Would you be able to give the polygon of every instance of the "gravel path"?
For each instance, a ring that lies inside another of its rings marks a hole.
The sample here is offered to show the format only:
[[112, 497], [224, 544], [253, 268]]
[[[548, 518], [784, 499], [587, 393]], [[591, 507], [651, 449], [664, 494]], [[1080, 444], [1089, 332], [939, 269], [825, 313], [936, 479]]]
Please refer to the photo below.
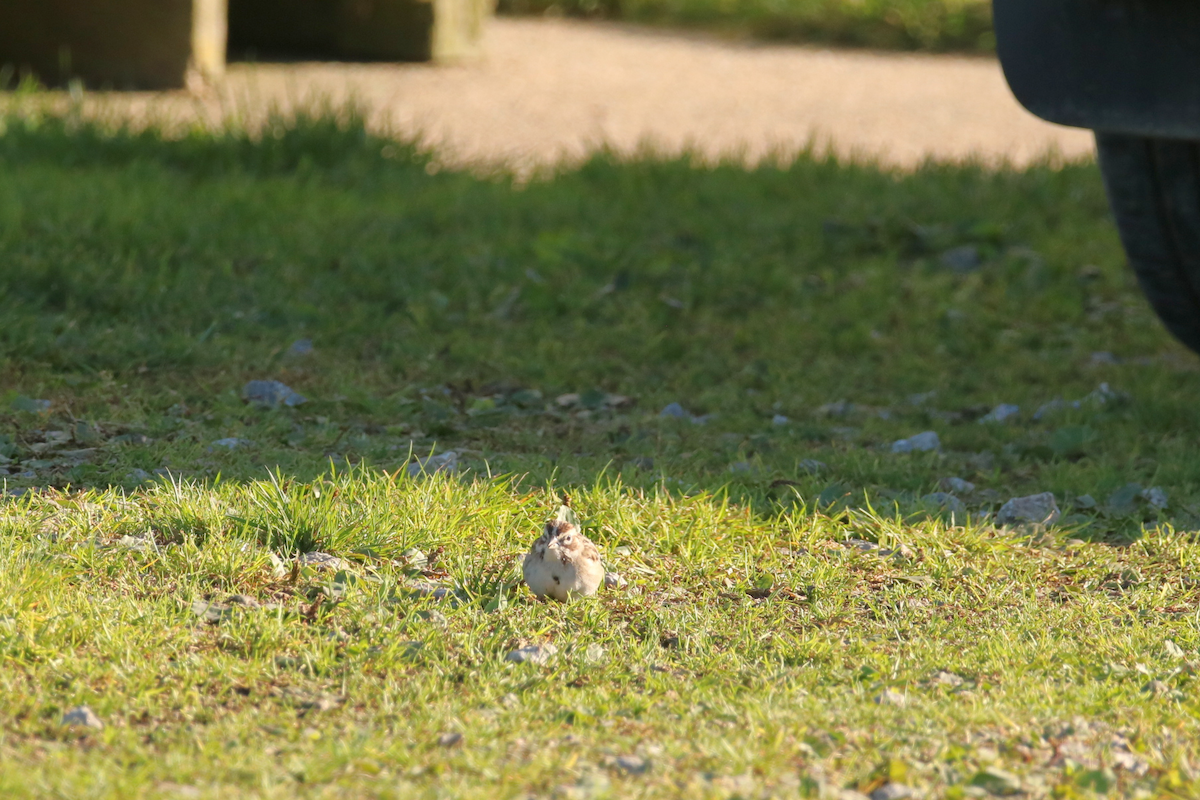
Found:
[[[625, 153], [647, 144], [671, 153], [690, 147], [710, 157], [733, 154], [752, 161], [776, 151], [791, 152], [811, 141], [845, 155], [873, 158], [892, 165], [911, 166], [925, 159], [1003, 161], [1024, 164], [1050, 153], [1073, 159], [1093, 152], [1091, 133], [1042, 123], [1019, 107], [1008, 91], [996, 62], [985, 58], [839, 51], [807, 47], [732, 43], [704, 37], [615, 25], [555, 20], [498, 19], [489, 27], [484, 61], [450, 67], [380, 64], [234, 64], [218, 101], [210, 96], [208, 109], [260, 108], [264, 100], [287, 105], [313, 97], [358, 97], [376, 112], [375, 123], [426, 137], [449, 163], [502, 163], [519, 168], [579, 157], [603, 142]], [[164, 102], [187, 104], [178, 94]]]

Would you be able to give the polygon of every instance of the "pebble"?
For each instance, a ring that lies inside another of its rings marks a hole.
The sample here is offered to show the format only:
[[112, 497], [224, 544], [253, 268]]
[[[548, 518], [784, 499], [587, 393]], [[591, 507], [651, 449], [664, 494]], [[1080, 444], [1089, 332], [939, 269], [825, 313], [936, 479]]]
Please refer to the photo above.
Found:
[[234, 437], [229, 437], [213, 441], [211, 446], [207, 449], [211, 452], [216, 448], [220, 447], [232, 450], [242, 447], [249, 447], [255, 443], [251, 440]]
[[979, 249], [973, 245], [963, 245], [948, 249], [941, 254], [940, 261], [943, 266], [957, 273], [965, 273], [973, 271], [981, 265], [982, 261]]
[[351, 565], [345, 560], [327, 553], [315, 551], [302, 554], [299, 559], [302, 566], [306, 566], [318, 570], [329, 570], [334, 571], [348, 569]]
[[1013, 404], [1001, 403], [995, 407], [987, 414], [980, 418], [978, 422], [982, 424], [1004, 422], [1016, 416], [1020, 413], [1020, 406]]
[[889, 705], [899, 707], [904, 707], [907, 703], [907, 699], [905, 695], [892, 689], [887, 689], [875, 698], [874, 702], [879, 705]]
[[788, 417], [781, 414], [777, 414], [772, 417], [772, 424], [776, 426], [782, 426], [787, 425], [790, 421]]
[[1054, 495], [1048, 492], [1010, 499], [1000, 508], [996, 515], [995, 521], [998, 526], [1028, 524], [1038, 524], [1051, 525], [1059, 519], [1060, 513]]
[[659, 412], [659, 417], [684, 419], [690, 417], [687, 411], [677, 402], [671, 402]]
[[1164, 641], [1164, 650], [1169, 657], [1175, 659], [1184, 659], [1186, 656], [1185, 651], [1177, 644], [1173, 641], [1168, 639]]
[[314, 347], [311, 339], [303, 338], [293, 342], [288, 349], [288, 354], [292, 356], [306, 356], [314, 353]]
[[827, 465], [819, 460], [811, 459], [804, 459], [799, 462], [798, 467], [799, 471], [810, 475], [814, 475], [819, 473], [828, 469]]
[[462, 733], [456, 732], [448, 732], [440, 735], [437, 741], [438, 745], [445, 748], [451, 748], [461, 746], [464, 741], [464, 737]]
[[1089, 361], [1089, 365], [1094, 367], [1097, 366], [1103, 366], [1116, 365], [1120, 364], [1120, 360], [1112, 353], [1108, 351], [1097, 351], [1090, 354]]
[[939, 670], [932, 675], [930, 681], [935, 684], [956, 687], [961, 686], [965, 682], [963, 678], [955, 673], [944, 670]]
[[141, 483], [150, 480], [150, 473], [140, 468], [135, 468], [127, 473], [125, 477], [126, 482], [137, 483]]
[[627, 755], [617, 757], [614, 762], [617, 768], [628, 774], [634, 775], [646, 773], [650, 767], [650, 761], [637, 756]]
[[1152, 680], [1142, 687], [1142, 691], [1150, 694], [1153, 696], [1161, 696], [1169, 694], [1171, 690], [1171, 686], [1162, 680]]
[[584, 658], [586, 662], [593, 665], [602, 663], [606, 657], [606, 651], [602, 646], [596, 643], [592, 643], [587, 646], [584, 654]]
[[252, 380], [243, 387], [241, 395], [246, 402], [265, 407], [273, 408], [282, 405], [293, 407], [307, 402], [306, 398], [299, 394], [283, 383], [275, 380]]
[[34, 399], [22, 396], [18, 396], [12, 401], [11, 406], [13, 410], [31, 413], [43, 413], [49, 411], [52, 404], [50, 400], [44, 399]]
[[869, 796], [870, 800], [906, 800], [915, 796], [914, 789], [904, 784], [896, 783], [888, 783], [871, 792]]
[[1057, 398], [1039, 406], [1033, 415], [1033, 420], [1039, 421], [1048, 416], [1070, 409], [1079, 409], [1082, 405], [1080, 401], [1073, 401], [1069, 403], [1060, 398]]
[[1168, 505], [1168, 495], [1161, 487], [1150, 487], [1140, 492], [1140, 497], [1148, 503], [1152, 507], [1156, 509], [1166, 509]]
[[421, 459], [416, 459], [407, 466], [407, 472], [410, 477], [416, 477], [426, 474], [435, 474], [443, 472], [452, 473], [458, 470], [458, 455], [456, 451], [447, 451], [442, 454]]
[[210, 602], [201, 599], [195, 601], [191, 607], [192, 612], [203, 621], [214, 624], [218, 623], [231, 617], [233, 611], [227, 606]]
[[63, 714], [61, 724], [67, 727], [78, 728], [80, 727], [101, 730], [105, 727], [103, 722], [95, 712], [86, 705], [80, 705], [70, 709]]
[[940, 449], [940, 440], [937, 433], [933, 431], [926, 431], [910, 437], [896, 441], [891, 445], [891, 452], [896, 453], [922, 452]]
[[254, 597], [244, 594], [236, 594], [227, 598], [226, 602], [231, 605], [242, 606], [240, 607], [256, 609], [261, 607], [261, 603]]
[[531, 645], [514, 650], [508, 653], [505, 658], [505, 662], [522, 663], [531, 663], [537, 665], [544, 665], [550, 662], [558, 652], [558, 648], [552, 644], [544, 645]]
[[965, 520], [967, 510], [965, 504], [958, 498], [952, 494], [945, 492], [936, 492], [925, 495], [920, 498], [921, 502], [928, 505], [936, 506], [951, 515], [952, 518], [958, 520]]
[[752, 464], [746, 461], [741, 461], [730, 464], [729, 471], [735, 474], [744, 474], [753, 473], [755, 470]]
[[610, 571], [605, 573], [604, 583], [607, 588], [618, 589], [624, 588], [628, 585], [628, 581], [617, 572]]
[[976, 488], [976, 484], [958, 477], [951, 476], [940, 479], [938, 483], [939, 488], [943, 491], [958, 494], [970, 494], [974, 492]]

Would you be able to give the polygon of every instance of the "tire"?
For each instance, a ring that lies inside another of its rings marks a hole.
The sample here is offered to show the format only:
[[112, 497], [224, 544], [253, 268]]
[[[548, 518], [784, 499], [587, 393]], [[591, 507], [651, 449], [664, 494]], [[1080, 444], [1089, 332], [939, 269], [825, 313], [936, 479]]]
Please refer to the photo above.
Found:
[[1145, 296], [1169, 331], [1191, 350], [1200, 353], [1200, 142], [1149, 138], [1096, 132], [1100, 168], [1123, 246]]

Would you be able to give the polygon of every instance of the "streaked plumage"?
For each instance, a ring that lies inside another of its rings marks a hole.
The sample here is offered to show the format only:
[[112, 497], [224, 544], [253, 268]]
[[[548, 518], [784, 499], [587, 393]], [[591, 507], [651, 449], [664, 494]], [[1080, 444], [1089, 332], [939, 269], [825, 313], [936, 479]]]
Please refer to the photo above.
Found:
[[572, 597], [594, 595], [604, 580], [605, 573], [600, 554], [596, 546], [572, 523], [555, 520], [547, 522], [542, 534], [534, 543], [524, 560], [523, 571], [525, 582], [536, 596], [565, 601]]

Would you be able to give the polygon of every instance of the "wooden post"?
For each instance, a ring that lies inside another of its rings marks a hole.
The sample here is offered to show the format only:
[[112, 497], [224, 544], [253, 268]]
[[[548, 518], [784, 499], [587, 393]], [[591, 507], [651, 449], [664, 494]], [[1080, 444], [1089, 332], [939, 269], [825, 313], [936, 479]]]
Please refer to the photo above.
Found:
[[47, 84], [58, 85], [80, 78], [89, 88], [158, 89], [183, 87], [193, 78], [215, 79], [224, 74], [227, 0], [0, 0], [0, 65], [9, 65], [20, 74], [32, 74]]
[[230, 0], [230, 45], [239, 52], [254, 51], [260, 58], [285, 53], [302, 57], [391, 61], [452, 61], [472, 57], [478, 53], [484, 23], [494, 7], [491, 0], [289, 0]]

